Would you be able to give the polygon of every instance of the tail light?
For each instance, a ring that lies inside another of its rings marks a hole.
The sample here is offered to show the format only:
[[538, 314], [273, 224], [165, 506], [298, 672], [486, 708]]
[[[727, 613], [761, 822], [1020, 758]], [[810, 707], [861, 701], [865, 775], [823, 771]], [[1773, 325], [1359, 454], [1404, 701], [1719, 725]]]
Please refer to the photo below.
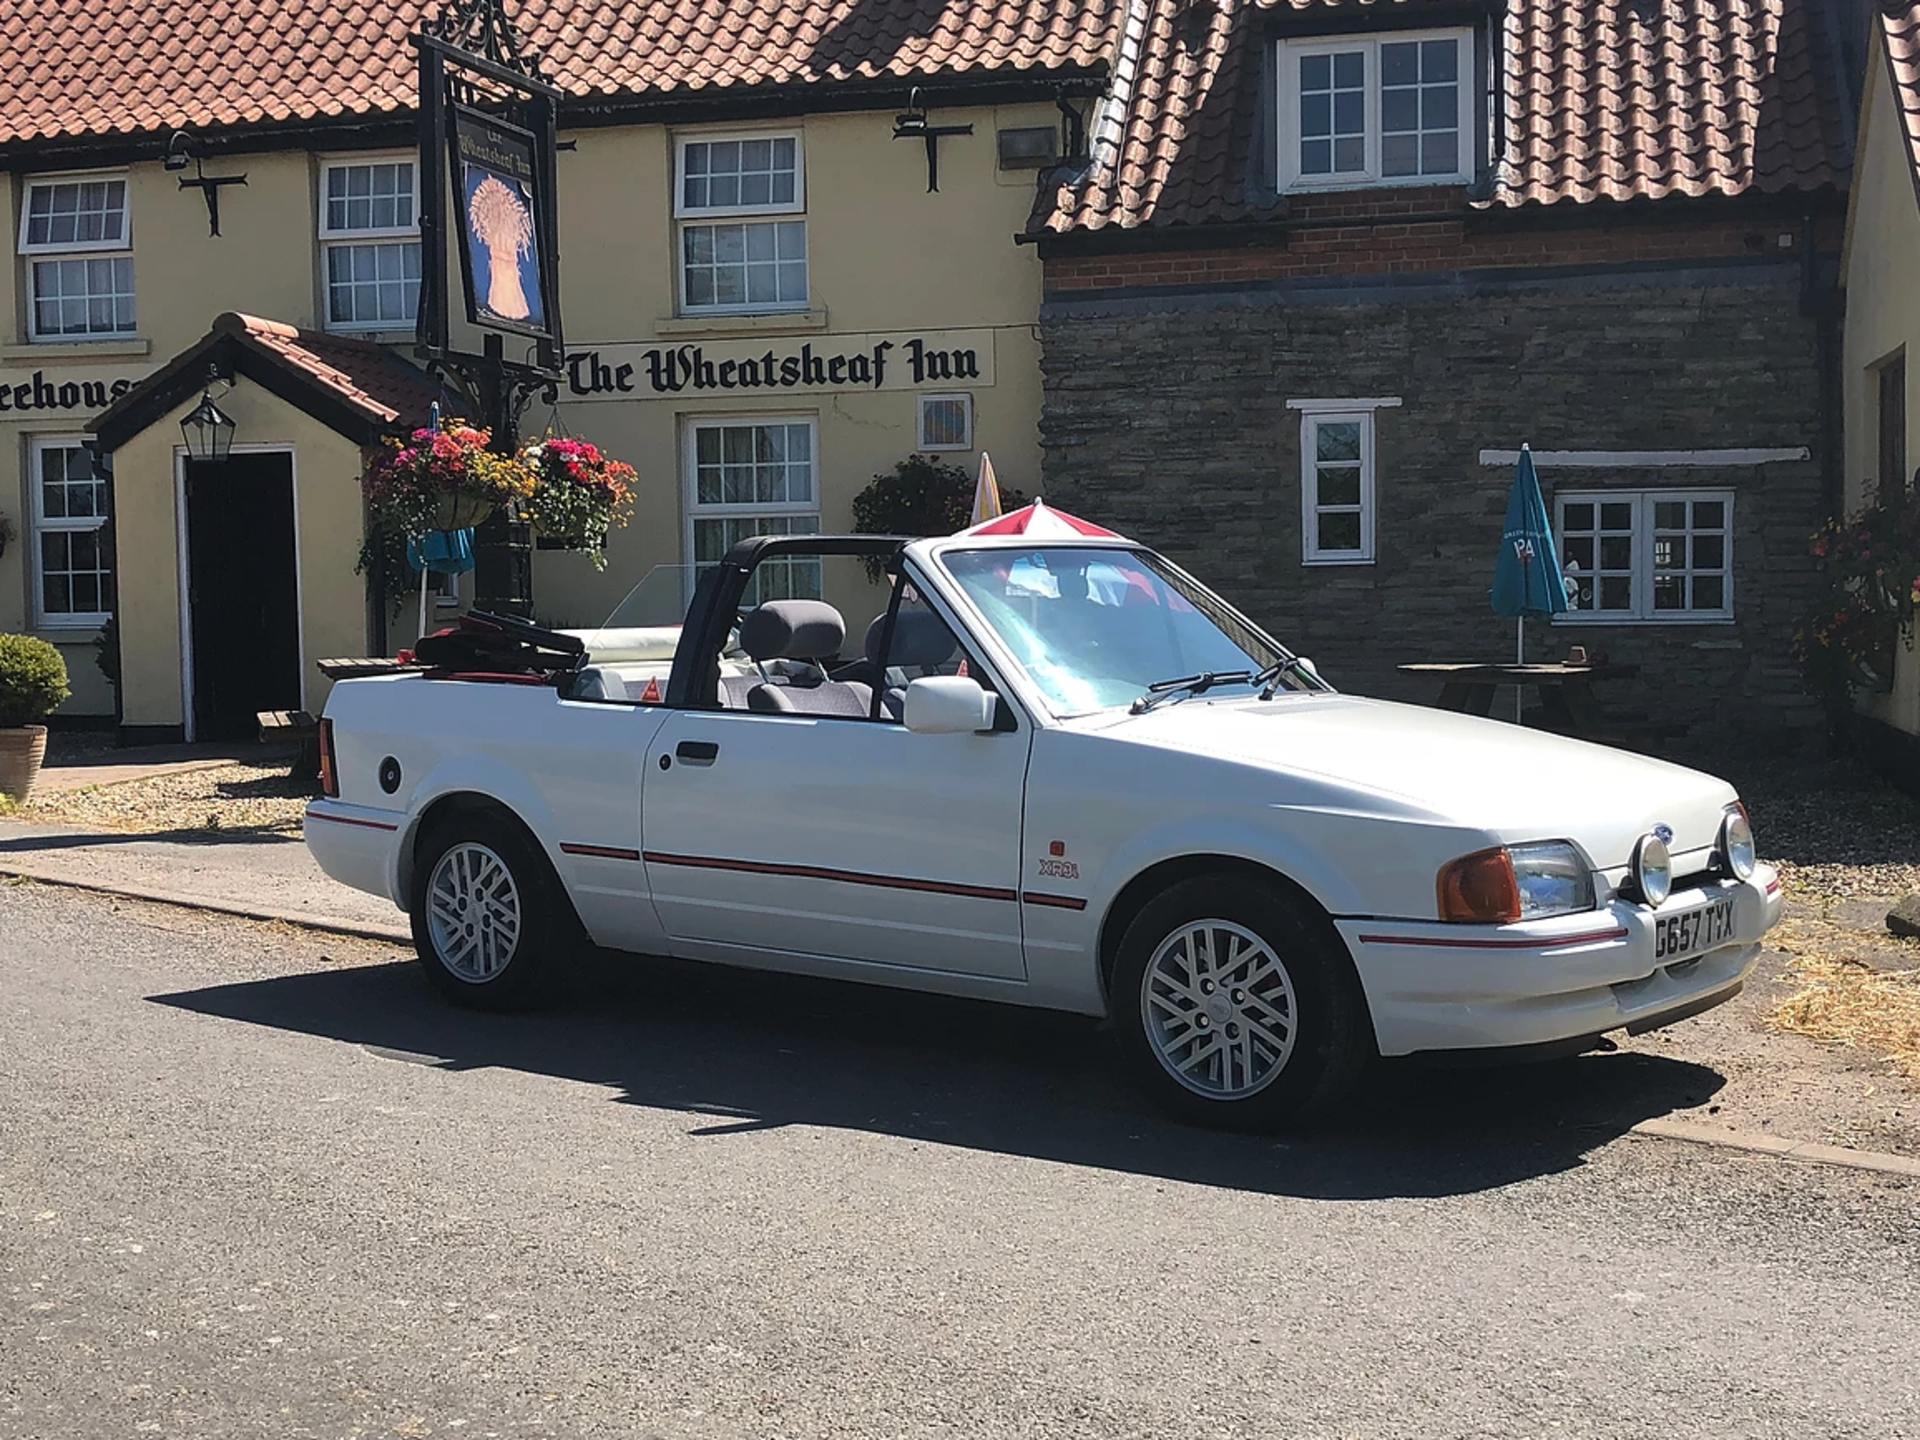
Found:
[[333, 721], [329, 718], [322, 718], [319, 723], [318, 734], [320, 779], [322, 795], [326, 798], [338, 798], [340, 793], [334, 742]]
[[1436, 884], [1439, 917], [1442, 921], [1460, 923], [1511, 923], [1520, 920], [1522, 911], [1518, 882], [1510, 853], [1503, 847], [1477, 852], [1448, 863], [1438, 874]]

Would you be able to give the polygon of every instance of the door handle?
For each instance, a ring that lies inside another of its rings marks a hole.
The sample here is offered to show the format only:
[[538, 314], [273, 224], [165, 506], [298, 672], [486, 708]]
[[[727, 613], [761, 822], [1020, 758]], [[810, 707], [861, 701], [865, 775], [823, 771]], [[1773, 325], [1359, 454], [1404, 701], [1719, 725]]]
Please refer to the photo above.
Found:
[[684, 763], [697, 766], [710, 766], [716, 761], [720, 746], [716, 742], [687, 740], [679, 742], [675, 751], [676, 757]]

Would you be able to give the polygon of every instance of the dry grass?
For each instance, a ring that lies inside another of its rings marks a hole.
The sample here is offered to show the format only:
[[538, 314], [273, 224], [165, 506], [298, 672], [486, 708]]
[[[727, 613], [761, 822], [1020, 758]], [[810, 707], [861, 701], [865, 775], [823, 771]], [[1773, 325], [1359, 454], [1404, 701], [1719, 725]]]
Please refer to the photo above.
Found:
[[[1782, 924], [1773, 942], [1792, 959], [1790, 975], [1805, 986], [1767, 1016], [1769, 1027], [1870, 1053], [1889, 1061], [1907, 1080], [1920, 1082], [1920, 969], [1885, 971], [1873, 969], [1856, 958], [1857, 934], [1849, 928], [1828, 921], [1794, 917]], [[1914, 946], [1916, 964], [1920, 964], [1920, 946]]]

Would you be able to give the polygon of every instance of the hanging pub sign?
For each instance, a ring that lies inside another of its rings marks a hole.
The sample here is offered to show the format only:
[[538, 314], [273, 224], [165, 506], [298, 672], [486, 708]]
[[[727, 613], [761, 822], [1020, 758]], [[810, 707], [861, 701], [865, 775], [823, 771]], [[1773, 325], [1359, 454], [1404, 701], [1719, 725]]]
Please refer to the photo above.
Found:
[[[557, 105], [562, 93], [542, 74], [537, 56], [525, 49], [500, 0], [453, 0], [411, 38], [419, 54], [419, 171], [422, 268], [417, 337], [428, 365], [478, 397], [492, 397], [512, 412], [487, 415], [491, 428], [510, 431], [528, 394], [558, 385], [563, 350], [556, 198]], [[506, 335], [525, 337], [532, 345], [505, 349]]]
[[546, 266], [555, 238], [542, 230], [541, 217], [549, 212], [541, 202], [536, 137], [527, 130], [455, 103], [447, 106], [450, 167], [456, 210], [454, 227], [461, 260], [468, 320], [474, 324], [542, 338], [552, 338]]

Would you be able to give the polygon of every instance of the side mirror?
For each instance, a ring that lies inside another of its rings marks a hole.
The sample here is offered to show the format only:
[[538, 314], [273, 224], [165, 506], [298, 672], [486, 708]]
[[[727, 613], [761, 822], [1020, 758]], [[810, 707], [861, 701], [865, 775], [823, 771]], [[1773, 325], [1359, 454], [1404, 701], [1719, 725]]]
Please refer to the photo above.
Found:
[[975, 679], [961, 676], [929, 676], [912, 680], [906, 688], [903, 709], [903, 723], [908, 731], [925, 734], [966, 734], [993, 730], [995, 723], [995, 697], [989, 695]]

